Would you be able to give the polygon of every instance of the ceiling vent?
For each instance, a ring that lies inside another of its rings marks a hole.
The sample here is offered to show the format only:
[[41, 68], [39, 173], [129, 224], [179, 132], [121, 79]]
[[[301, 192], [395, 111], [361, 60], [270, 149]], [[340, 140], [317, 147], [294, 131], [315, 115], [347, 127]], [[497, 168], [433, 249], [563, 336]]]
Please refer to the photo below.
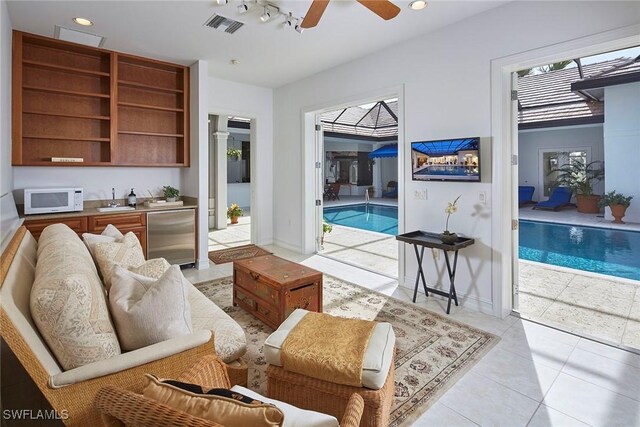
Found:
[[231, 34], [235, 33], [239, 29], [244, 25], [243, 23], [215, 14], [203, 25], [212, 28]]
[[102, 47], [105, 41], [104, 37], [97, 35], [83, 32], [79, 31], [56, 25], [54, 32], [54, 38], [66, 41], [90, 46], [95, 47]]

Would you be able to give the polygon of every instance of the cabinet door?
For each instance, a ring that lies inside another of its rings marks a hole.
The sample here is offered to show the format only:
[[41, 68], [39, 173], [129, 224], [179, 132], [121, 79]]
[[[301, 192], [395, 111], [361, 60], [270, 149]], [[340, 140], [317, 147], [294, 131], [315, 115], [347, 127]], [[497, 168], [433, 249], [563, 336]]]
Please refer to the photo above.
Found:
[[142, 227], [135, 229], [129, 230], [126, 232], [133, 232], [136, 236], [140, 242], [143, 252], [145, 259], [147, 259], [147, 232], [146, 227]]
[[44, 229], [50, 225], [60, 223], [65, 224], [68, 226], [80, 236], [83, 233], [87, 231], [87, 217], [70, 217], [66, 218], [45, 219], [34, 219], [36, 220], [27, 219], [24, 223], [25, 226], [31, 233], [36, 240], [38, 239]]
[[115, 225], [114, 226], [124, 233], [130, 231], [134, 231], [134, 229], [145, 228], [146, 231], [146, 212], [137, 212], [135, 213], [126, 213], [106, 215], [97, 215], [88, 217], [88, 227], [91, 232], [101, 233], [109, 224]]

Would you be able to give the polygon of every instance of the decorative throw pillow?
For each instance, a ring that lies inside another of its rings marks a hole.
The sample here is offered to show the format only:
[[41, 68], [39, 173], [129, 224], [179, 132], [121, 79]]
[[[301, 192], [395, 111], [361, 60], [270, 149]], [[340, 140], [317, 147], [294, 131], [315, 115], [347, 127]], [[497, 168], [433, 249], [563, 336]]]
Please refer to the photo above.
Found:
[[154, 258], [156, 259], [147, 260], [141, 265], [137, 267], [128, 267], [128, 270], [134, 273], [147, 277], [155, 279], [159, 279], [171, 266], [171, 265], [166, 259], [162, 258]]
[[111, 311], [122, 349], [130, 351], [180, 336], [192, 333], [191, 314], [183, 276], [179, 266], [172, 266], [157, 280], [134, 273], [120, 266], [116, 266], [113, 270], [111, 289], [109, 293], [109, 299]]
[[146, 374], [147, 383], [143, 390], [143, 395], [175, 409], [187, 412], [191, 415], [211, 421], [229, 427], [262, 426], [282, 426], [284, 419], [284, 413], [275, 406], [252, 399], [239, 393], [224, 389], [215, 389], [204, 392], [200, 386], [168, 380], [161, 380], [151, 375]]
[[82, 233], [82, 238], [85, 244], [89, 250], [92, 256], [95, 258], [94, 251], [94, 245], [97, 243], [109, 243], [113, 242], [120, 241], [124, 236], [113, 224], [108, 224], [101, 234]]
[[115, 331], [109, 315], [104, 288], [101, 283], [89, 252], [77, 235], [67, 225], [57, 224], [46, 228], [39, 239], [35, 277], [30, 296], [30, 308], [32, 319], [64, 371], [119, 355], [121, 351]]
[[102, 276], [105, 287], [109, 290], [111, 286], [111, 276], [114, 265], [119, 265], [126, 268], [133, 267], [138, 267], [144, 264], [145, 260], [141, 245], [137, 238], [133, 232], [128, 232], [119, 242], [108, 242], [96, 243], [94, 246], [94, 255]]

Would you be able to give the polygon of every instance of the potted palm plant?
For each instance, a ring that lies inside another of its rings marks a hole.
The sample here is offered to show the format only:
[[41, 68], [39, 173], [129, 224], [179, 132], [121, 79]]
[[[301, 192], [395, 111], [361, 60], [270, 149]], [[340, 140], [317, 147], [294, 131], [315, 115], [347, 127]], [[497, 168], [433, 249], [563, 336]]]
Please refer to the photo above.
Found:
[[629, 206], [631, 200], [634, 196], [625, 196], [624, 194], [618, 193], [616, 191], [612, 191], [607, 193], [601, 198], [599, 202], [599, 206], [602, 207], [609, 206], [609, 207], [614, 218], [614, 223], [623, 224], [622, 218], [625, 216], [626, 210]]
[[598, 204], [601, 196], [593, 194], [593, 186], [598, 182], [602, 180], [604, 176], [604, 169], [601, 161], [594, 161], [586, 163], [580, 159], [572, 159], [569, 162], [561, 166], [553, 168], [549, 171], [549, 175], [556, 173], [555, 186], [564, 186], [570, 188], [576, 197], [577, 211], [583, 213], [600, 213], [600, 208]]

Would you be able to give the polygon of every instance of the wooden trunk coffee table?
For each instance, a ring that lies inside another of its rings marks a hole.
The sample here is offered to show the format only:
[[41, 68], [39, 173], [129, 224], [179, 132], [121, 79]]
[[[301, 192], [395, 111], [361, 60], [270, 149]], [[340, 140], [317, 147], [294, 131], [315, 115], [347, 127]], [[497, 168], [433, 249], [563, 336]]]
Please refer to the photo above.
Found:
[[322, 312], [322, 294], [323, 280], [322, 273], [318, 271], [273, 255], [266, 255], [233, 262], [233, 304], [241, 307], [274, 329], [278, 327], [295, 309], [300, 308], [316, 312]]

